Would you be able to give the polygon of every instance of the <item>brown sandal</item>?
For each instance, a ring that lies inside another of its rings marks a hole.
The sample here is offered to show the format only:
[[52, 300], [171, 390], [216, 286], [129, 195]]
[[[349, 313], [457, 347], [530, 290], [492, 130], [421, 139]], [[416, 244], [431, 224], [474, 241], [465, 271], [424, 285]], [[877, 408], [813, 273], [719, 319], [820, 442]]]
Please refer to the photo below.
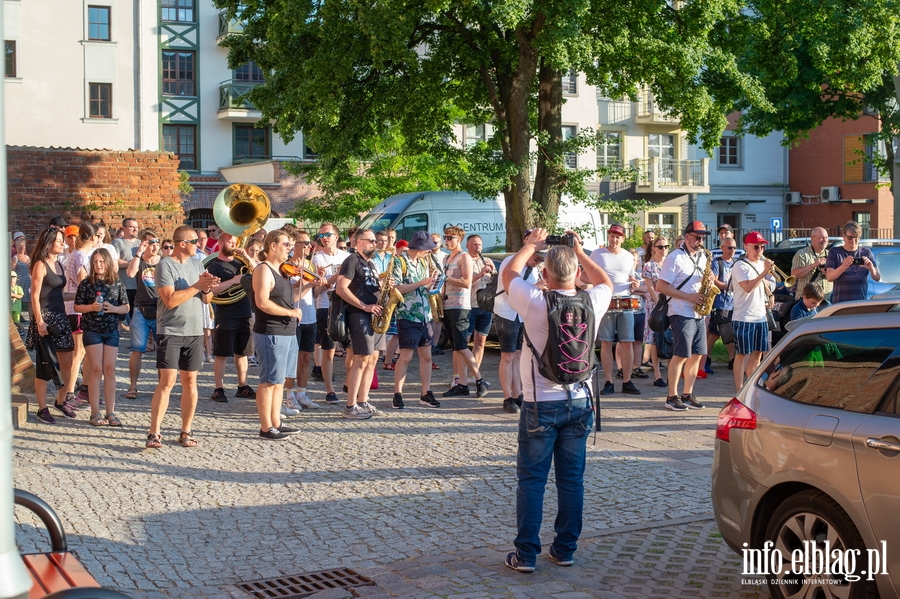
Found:
[[125, 395], [126, 400], [127, 399], [136, 399], [137, 397], [138, 391], [136, 388], [132, 387], [130, 388], [129, 388]]
[[161, 434], [147, 434], [146, 448], [162, 448], [161, 438]]
[[182, 447], [196, 447], [199, 443], [191, 436], [193, 432], [187, 432], [181, 431], [178, 442]]

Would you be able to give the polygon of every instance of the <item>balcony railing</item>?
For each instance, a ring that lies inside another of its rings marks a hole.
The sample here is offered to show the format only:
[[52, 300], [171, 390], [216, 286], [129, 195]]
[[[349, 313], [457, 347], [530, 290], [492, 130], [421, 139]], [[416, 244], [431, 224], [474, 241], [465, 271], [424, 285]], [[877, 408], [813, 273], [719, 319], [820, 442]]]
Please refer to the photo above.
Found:
[[633, 160], [632, 164], [638, 171], [636, 191], [640, 193], [709, 193], [708, 172], [709, 159], [693, 160], [679, 160], [655, 157], [651, 158]]
[[225, 11], [221, 11], [218, 15], [219, 24], [217, 42], [223, 37], [230, 34], [243, 34], [243, 23], [235, 19], [228, 20]]
[[646, 124], [657, 124], [657, 123], [678, 125], [679, 119], [672, 116], [657, 105], [654, 94], [647, 90], [643, 90], [638, 97], [637, 108], [635, 116], [637, 123]]
[[246, 97], [246, 94], [260, 83], [234, 80], [227, 80], [219, 84], [219, 89], [220, 93], [219, 97], [218, 118], [244, 118], [255, 120], [261, 116], [259, 112]]

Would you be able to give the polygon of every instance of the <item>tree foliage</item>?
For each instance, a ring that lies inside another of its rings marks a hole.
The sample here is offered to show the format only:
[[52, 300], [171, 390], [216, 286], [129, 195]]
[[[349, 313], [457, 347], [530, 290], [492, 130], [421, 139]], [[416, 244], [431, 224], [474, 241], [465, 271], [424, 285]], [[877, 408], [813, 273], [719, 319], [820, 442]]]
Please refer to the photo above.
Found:
[[[555, 213], [563, 189], [582, 196], [586, 173], [568, 171], [561, 160], [566, 147], [561, 131], [562, 76], [571, 70], [586, 73], [588, 81], [614, 95], [635, 98], [642, 87], [650, 88], [660, 106], [679, 118], [683, 127], [708, 150], [716, 146], [734, 102], [743, 95], [760, 107], [767, 103], [755, 81], [741, 72], [726, 30], [738, 20], [741, 4], [735, 0], [488, 0], [378, 0], [213, 0], [244, 25], [242, 34], [225, 38], [231, 67], [253, 60], [267, 73], [266, 83], [250, 91], [249, 98], [286, 141], [301, 131], [323, 159], [323, 169], [338, 168], [351, 175], [359, 165], [378, 162], [377, 142], [393, 131], [403, 140], [401, 156], [432, 156], [439, 172], [461, 188], [483, 198], [490, 187], [504, 193], [507, 205], [507, 247], [519, 247], [532, 202], [547, 213]], [[493, 123], [495, 133], [487, 143], [463, 149], [453, 134], [454, 123]]]

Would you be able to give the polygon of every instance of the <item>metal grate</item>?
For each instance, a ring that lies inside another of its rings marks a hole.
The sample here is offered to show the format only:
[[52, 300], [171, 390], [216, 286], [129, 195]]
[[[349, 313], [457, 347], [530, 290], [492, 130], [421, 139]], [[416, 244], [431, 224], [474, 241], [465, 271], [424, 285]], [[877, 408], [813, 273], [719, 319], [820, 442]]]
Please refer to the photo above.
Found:
[[288, 599], [303, 598], [328, 589], [368, 586], [376, 586], [374, 581], [348, 568], [340, 568], [288, 576], [272, 579], [240, 583], [237, 586], [257, 599]]

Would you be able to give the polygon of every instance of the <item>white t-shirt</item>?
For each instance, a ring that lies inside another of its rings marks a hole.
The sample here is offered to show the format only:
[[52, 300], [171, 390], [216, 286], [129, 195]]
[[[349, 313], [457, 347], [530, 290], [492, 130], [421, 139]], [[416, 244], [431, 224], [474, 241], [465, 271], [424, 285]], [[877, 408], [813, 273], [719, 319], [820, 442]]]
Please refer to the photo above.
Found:
[[[314, 287], [301, 294], [299, 301], [294, 303], [294, 307], [299, 307], [301, 310], [301, 318], [298, 324], [303, 325], [307, 325], [316, 323], [316, 311], [314, 293]], [[295, 283], [296, 279], [292, 277], [291, 281], [292, 285]]]
[[[512, 283], [509, 295], [510, 304], [523, 318], [525, 329], [530, 340], [539, 354], [544, 350], [549, 334], [546, 300], [542, 291], [517, 277]], [[556, 384], [540, 375], [538, 361], [529, 347], [525, 346], [522, 351], [520, 364], [523, 393], [526, 401], [558, 401], [567, 399], [567, 393], [564, 387]], [[607, 285], [599, 285], [588, 290], [595, 316], [595, 326], [599, 329], [600, 322], [608, 307], [612, 296], [612, 290]], [[586, 397], [586, 392], [581, 388], [573, 392], [573, 398]], [[549, 291], [568, 295], [575, 295], [575, 289], [565, 291]], [[533, 369], [534, 385], [532, 381], [532, 367]]]
[[[767, 300], [765, 290], [767, 284], [765, 280], [760, 283], [748, 294], [740, 285], [740, 281], [748, 281], [757, 278], [764, 268], [764, 262], [760, 260], [753, 262], [742, 258], [742, 260], [736, 260], [732, 270], [734, 305], [732, 320], [744, 322], [762, 322], [767, 320], [765, 311]], [[752, 264], [757, 270], [755, 272], [750, 265]]]
[[[338, 273], [341, 265], [350, 255], [347, 251], [337, 250], [336, 254], [333, 256], [323, 252], [318, 253], [314, 255], [312, 261], [316, 269], [321, 268], [325, 268], [325, 278], [329, 278]], [[323, 290], [316, 300], [316, 308], [321, 309], [326, 309], [330, 307], [330, 302], [327, 291]], [[335, 286], [331, 285], [330, 290], [334, 290]]]
[[614, 285], [613, 292], [613, 297], [631, 295], [630, 285], [631, 285], [630, 277], [635, 276], [635, 264], [634, 257], [628, 250], [620, 249], [618, 253], [614, 255], [608, 248], [604, 247], [595, 250], [590, 254], [590, 258], [604, 270], [610, 278]]
[[[701, 282], [706, 263], [706, 255], [699, 251], [692, 257], [689, 253], [679, 248], [665, 258], [659, 278], [667, 282], [674, 287], [679, 287], [686, 279], [691, 278], [679, 290], [688, 293], [699, 293]], [[695, 304], [685, 300], [670, 297], [668, 312], [669, 316], [677, 315], [692, 318], [699, 318], [694, 310]]]
[[[502, 261], [498, 273], [498, 282], [496, 291], [499, 295], [495, 296], [493, 313], [507, 320], [518, 322], [522, 320], [517, 312], [510, 305], [507, 293], [500, 293], [504, 288], [502, 274], [514, 256], [509, 256]], [[534, 268], [525, 280], [533, 286], [538, 281], [540, 274], [540, 267]]]

